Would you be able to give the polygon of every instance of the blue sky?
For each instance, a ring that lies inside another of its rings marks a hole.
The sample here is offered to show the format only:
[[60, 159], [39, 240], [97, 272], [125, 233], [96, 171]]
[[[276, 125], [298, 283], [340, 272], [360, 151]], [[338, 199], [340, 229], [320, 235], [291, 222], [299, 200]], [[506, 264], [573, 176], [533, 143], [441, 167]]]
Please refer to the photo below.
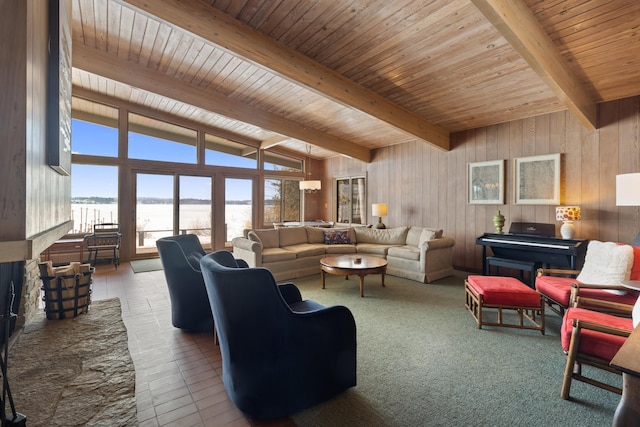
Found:
[[[72, 197], [117, 197], [117, 166], [97, 166], [72, 164]], [[118, 138], [117, 129], [73, 119], [72, 124], [72, 151], [76, 153], [112, 157], [117, 157]], [[196, 148], [185, 144], [179, 144], [144, 135], [132, 133], [129, 136], [129, 157], [141, 159], [180, 162], [191, 164], [196, 164]], [[173, 194], [173, 176], [144, 174], [139, 174], [137, 179], [138, 193], [139, 197], [152, 197], [171, 198]], [[205, 177], [182, 176], [180, 180], [180, 198], [211, 199], [211, 178]], [[225, 179], [227, 200], [251, 200], [251, 180], [233, 179]], [[252, 163], [248, 160], [207, 150], [206, 163], [212, 164], [241, 167], [251, 167]]]

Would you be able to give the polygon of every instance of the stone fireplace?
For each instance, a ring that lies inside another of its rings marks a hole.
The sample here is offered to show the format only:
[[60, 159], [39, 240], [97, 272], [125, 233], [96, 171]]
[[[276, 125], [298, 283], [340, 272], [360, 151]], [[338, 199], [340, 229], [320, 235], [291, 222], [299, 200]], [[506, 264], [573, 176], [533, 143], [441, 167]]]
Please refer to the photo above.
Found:
[[[0, 263], [0, 313], [5, 314], [8, 306], [11, 305], [11, 312], [17, 315], [11, 322], [9, 337], [13, 336], [15, 331], [19, 330], [37, 314], [40, 309], [40, 281], [37, 260], [30, 260], [26, 261], [21, 261]], [[0, 342], [5, 343], [5, 328], [0, 328]]]

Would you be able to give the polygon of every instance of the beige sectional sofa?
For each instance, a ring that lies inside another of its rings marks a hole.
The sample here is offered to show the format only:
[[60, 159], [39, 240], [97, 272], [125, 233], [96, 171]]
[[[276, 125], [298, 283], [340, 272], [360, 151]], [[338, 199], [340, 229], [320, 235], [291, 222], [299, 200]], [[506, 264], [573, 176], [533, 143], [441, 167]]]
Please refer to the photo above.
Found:
[[250, 267], [267, 267], [278, 281], [316, 274], [320, 272], [320, 259], [325, 255], [358, 253], [375, 255], [388, 259], [387, 274], [427, 283], [453, 274], [452, 260], [454, 239], [442, 235], [443, 231], [421, 227], [402, 227], [381, 230], [363, 227], [335, 228], [297, 227], [285, 227], [276, 229], [248, 230], [245, 237], [233, 238], [233, 252], [235, 257], [246, 261]]

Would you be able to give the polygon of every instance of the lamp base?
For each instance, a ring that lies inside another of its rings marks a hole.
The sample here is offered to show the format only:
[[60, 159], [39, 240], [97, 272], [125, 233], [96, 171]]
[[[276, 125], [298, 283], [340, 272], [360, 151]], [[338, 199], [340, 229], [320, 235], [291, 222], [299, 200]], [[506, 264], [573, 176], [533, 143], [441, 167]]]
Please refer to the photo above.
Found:
[[574, 221], [564, 221], [563, 224], [560, 229], [560, 232], [563, 239], [573, 239], [575, 235], [575, 226], [573, 222]]
[[373, 226], [373, 228], [378, 229], [386, 229], [386, 228], [385, 224], [382, 223], [381, 218], [380, 216], [379, 218], [379, 222]]

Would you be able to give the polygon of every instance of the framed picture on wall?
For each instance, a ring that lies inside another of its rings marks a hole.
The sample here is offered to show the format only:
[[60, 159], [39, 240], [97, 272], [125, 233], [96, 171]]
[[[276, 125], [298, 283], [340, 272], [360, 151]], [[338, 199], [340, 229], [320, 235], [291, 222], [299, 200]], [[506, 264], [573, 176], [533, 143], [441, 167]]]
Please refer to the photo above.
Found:
[[560, 153], [553, 154], [518, 158], [514, 158], [514, 204], [556, 205], [560, 203], [560, 174], [561, 172]]
[[504, 204], [504, 160], [489, 161], [472, 163], [468, 163], [467, 178], [467, 191], [469, 204]]

